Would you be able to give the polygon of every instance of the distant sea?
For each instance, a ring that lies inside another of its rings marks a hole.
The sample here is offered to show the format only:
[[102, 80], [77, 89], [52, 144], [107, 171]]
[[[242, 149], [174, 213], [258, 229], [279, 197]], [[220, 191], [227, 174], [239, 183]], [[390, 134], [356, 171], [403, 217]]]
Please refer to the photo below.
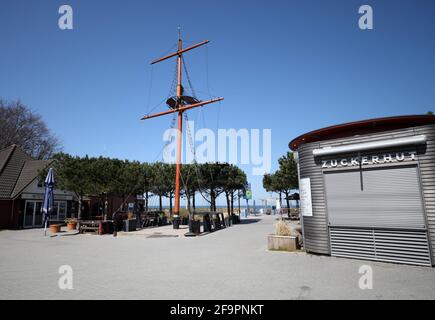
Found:
[[[206, 208], [206, 209], [211, 207], [208, 205], [196, 205], [195, 207], [199, 209]], [[225, 209], [228, 207], [225, 205], [216, 205], [217, 209]], [[148, 207], [151, 209], [157, 209], [160, 207], [157, 205], [149, 205]], [[244, 205], [241, 204], [240, 206], [242, 210], [243, 209], [247, 208], [246, 204]], [[169, 209], [169, 205], [163, 205], [162, 208], [165, 209]], [[238, 208], [238, 205], [234, 204], [234, 209]], [[261, 208], [261, 206], [256, 205], [256, 208]], [[251, 208], [254, 206], [250, 205], [249, 204], [249, 208]], [[181, 206], [181, 208], [185, 208], [185, 206]]]

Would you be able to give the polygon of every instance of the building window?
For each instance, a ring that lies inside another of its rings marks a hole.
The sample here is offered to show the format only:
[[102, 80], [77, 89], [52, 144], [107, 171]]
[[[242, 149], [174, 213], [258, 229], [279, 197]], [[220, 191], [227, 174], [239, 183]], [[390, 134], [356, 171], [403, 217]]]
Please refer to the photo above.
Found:
[[37, 201], [27, 200], [25, 204], [25, 206], [24, 227], [29, 227], [42, 226], [42, 214], [41, 210], [42, 206], [42, 201]]
[[67, 215], [67, 205], [66, 201], [55, 201], [53, 207], [53, 211], [50, 218], [52, 220], [60, 220], [60, 221], [65, 219]]
[[58, 202], [58, 219], [64, 219], [66, 218], [67, 204], [65, 201], [61, 201], [63, 202]]

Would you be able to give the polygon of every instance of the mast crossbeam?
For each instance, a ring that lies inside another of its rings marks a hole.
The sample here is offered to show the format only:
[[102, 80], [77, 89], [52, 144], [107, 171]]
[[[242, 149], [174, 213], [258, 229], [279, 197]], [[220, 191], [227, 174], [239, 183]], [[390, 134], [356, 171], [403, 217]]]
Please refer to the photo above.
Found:
[[144, 120], [169, 114], [177, 112], [181, 112], [194, 108], [209, 104], [220, 101], [225, 99], [222, 97], [218, 97], [220, 98], [217, 98], [189, 105], [185, 105], [181, 107], [174, 109], [172, 109], [158, 113], [142, 117], [141, 120]]
[[176, 56], [178, 56], [185, 52], [189, 51], [193, 49], [203, 45], [209, 43], [209, 40], [205, 40], [197, 44], [184, 49], [179, 50], [176, 52], [163, 57], [153, 61], [149, 64], [155, 64]]

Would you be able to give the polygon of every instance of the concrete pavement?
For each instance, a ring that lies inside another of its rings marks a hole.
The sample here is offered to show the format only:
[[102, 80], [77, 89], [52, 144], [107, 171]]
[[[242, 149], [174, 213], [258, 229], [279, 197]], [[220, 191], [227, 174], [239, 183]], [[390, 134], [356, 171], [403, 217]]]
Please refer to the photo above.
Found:
[[[251, 217], [242, 224], [200, 237], [193, 238], [179, 237], [161, 237], [135, 236], [108, 236], [82, 235], [59, 237], [43, 237], [43, 230], [0, 231], [0, 299], [223, 299], [435, 299], [435, 269], [320, 256], [302, 253], [270, 252], [266, 249], [266, 235], [273, 232], [276, 216]], [[70, 265], [73, 271], [73, 290], [59, 290], [58, 281], [61, 276], [58, 272], [60, 265]], [[358, 272], [361, 265], [370, 265], [373, 271], [373, 290], [361, 290], [358, 285], [361, 276]]]

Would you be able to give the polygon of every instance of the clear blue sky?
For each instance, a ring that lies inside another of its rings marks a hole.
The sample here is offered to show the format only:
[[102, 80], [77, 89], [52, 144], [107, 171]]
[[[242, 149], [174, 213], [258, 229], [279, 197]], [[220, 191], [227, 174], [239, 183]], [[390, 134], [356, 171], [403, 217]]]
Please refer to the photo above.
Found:
[[[0, 97], [9, 100], [18, 99], [42, 115], [52, 130], [61, 140], [67, 153], [82, 155], [101, 155], [145, 161], [159, 159], [163, 131], [170, 126], [171, 115], [143, 122], [138, 119], [146, 113], [148, 105], [153, 106], [167, 95], [173, 75], [174, 61], [168, 61], [151, 67], [148, 62], [166, 52], [176, 41], [177, 25], [182, 25], [184, 38], [190, 43], [205, 39], [212, 40], [208, 47], [195, 50], [186, 55], [194, 85], [201, 97], [208, 98], [209, 87], [212, 95], [225, 97], [223, 104], [203, 108], [204, 122], [199, 110], [190, 112], [189, 118], [201, 120], [201, 126], [215, 128], [272, 128], [272, 163], [275, 170], [277, 158], [288, 151], [288, 142], [299, 134], [333, 124], [375, 117], [405, 114], [420, 114], [435, 109], [435, 2], [430, 0], [382, 1], [353, 0], [329, 1], [270, 1], [263, 0], [125, 1], [38, 1], [0, 0]], [[74, 31], [61, 31], [58, 27], [58, 7], [68, 3], [74, 8]], [[358, 28], [358, 8], [364, 4], [372, 5], [374, 12], [374, 30], [363, 31]], [[252, 183], [254, 198], [265, 196], [260, 177], [248, 176]], [[153, 73], [153, 87], [149, 98], [151, 69]], [[209, 83], [207, 87], [207, 67]]]

